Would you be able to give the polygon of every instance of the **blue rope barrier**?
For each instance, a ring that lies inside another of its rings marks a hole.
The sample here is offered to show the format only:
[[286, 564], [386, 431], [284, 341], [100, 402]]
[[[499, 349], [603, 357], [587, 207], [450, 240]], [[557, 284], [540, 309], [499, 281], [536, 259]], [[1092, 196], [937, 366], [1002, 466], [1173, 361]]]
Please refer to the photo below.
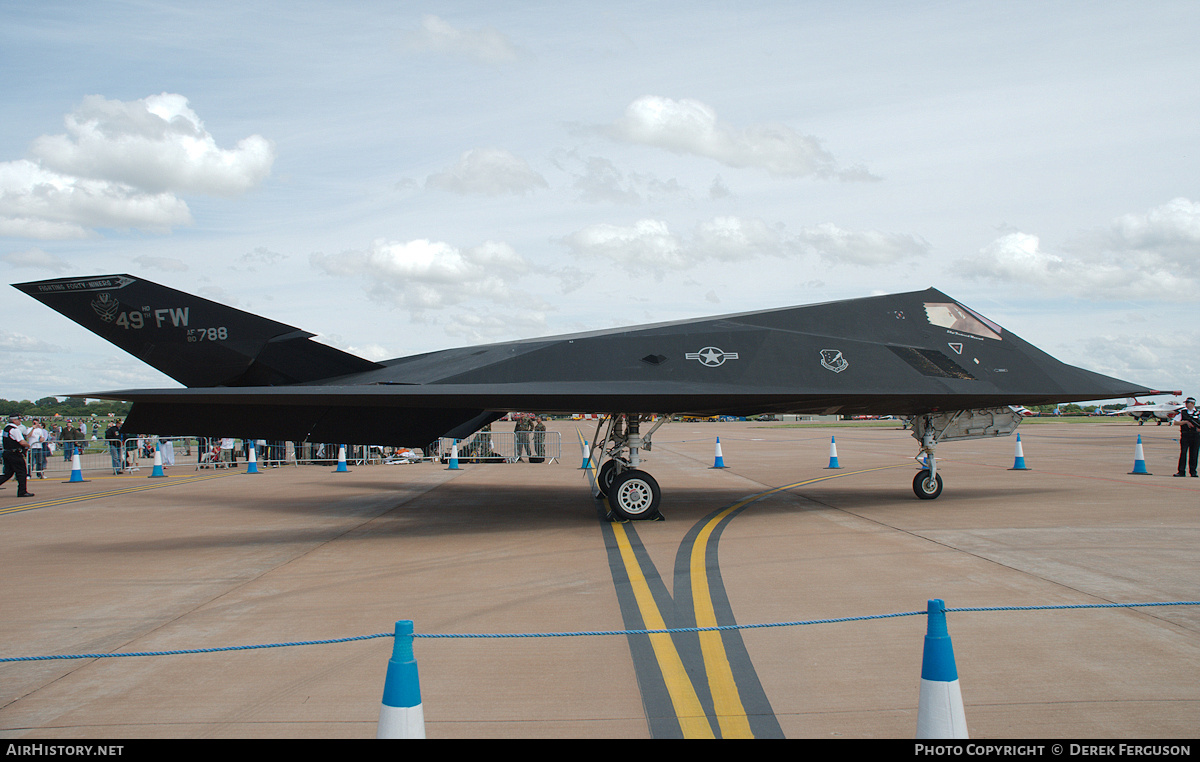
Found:
[[109, 658], [190, 654], [286, 647], [329, 644], [381, 638], [386, 637], [393, 637], [394, 633], [389, 632], [370, 635], [334, 639], [235, 646], [148, 652], [123, 652], [21, 657], [0, 657], [0, 662], [36, 661], [93, 658]]
[[[927, 614], [927, 609], [906, 612], [785, 622], [729, 625], [708, 627], [560, 632], [528, 633], [412, 633], [413, 638], [436, 639], [492, 639], [570, 637], [691, 633], [814, 625], [898, 618]], [[394, 637], [394, 631], [375, 634], [334, 639], [150, 652], [102, 653], [16, 657], [0, 657], [0, 663], [11, 662], [176, 655], [330, 644]], [[1112, 603], [1106, 604], [1078, 604], [945, 608], [945, 613], [1123, 608], [1155, 607], [1200, 605], [1200, 601], [1175, 601], [1169, 602]]]

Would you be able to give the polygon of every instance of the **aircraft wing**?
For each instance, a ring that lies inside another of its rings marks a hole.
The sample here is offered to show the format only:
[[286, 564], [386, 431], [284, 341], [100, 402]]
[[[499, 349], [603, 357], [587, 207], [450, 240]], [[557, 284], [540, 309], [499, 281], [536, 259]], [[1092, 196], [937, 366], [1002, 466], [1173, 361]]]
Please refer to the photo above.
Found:
[[128, 431], [202, 435], [241, 435], [276, 439], [421, 445], [441, 436], [464, 437], [511, 410], [560, 415], [587, 412], [750, 416], [762, 413], [791, 414], [908, 415], [931, 412], [1004, 406], [1020, 403], [1037, 405], [1105, 398], [1111, 390], [1111, 379], [1082, 370], [1069, 389], [1012, 391], [997, 389], [958, 390], [924, 377], [908, 388], [848, 390], [844, 387], [756, 386], [733, 384], [659, 381], [545, 382], [478, 384], [422, 384], [156, 389], [91, 392], [76, 396], [132, 401], [134, 406], [126, 425]]

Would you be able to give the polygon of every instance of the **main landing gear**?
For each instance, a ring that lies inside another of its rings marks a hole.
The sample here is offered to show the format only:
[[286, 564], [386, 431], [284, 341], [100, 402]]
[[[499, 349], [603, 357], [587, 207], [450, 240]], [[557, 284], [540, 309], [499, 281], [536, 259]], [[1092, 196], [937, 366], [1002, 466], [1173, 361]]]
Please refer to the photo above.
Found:
[[[662, 495], [661, 488], [651, 475], [640, 469], [642, 450], [651, 450], [651, 436], [669, 417], [659, 419], [645, 436], [640, 435], [640, 423], [650, 417], [639, 414], [620, 414], [607, 417], [599, 424], [593, 441], [600, 443], [593, 450], [592, 456], [601, 458], [602, 462], [597, 472], [594, 487], [595, 496], [607, 500], [610, 520], [662, 520], [659, 510]], [[602, 440], [599, 432], [606, 422], [609, 427]]]

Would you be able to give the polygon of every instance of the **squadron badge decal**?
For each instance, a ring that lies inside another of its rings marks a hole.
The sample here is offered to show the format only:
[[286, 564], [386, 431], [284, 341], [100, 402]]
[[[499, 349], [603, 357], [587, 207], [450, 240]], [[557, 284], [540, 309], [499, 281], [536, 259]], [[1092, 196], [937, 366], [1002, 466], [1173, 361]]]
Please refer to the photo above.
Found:
[[821, 351], [821, 365], [825, 368], [835, 373], [839, 373], [845, 370], [848, 366], [848, 362], [843, 356], [841, 350], [829, 349], [825, 349]]
[[735, 360], [739, 359], [738, 353], [734, 352], [725, 352], [718, 348], [710, 346], [702, 349], [698, 352], [685, 354], [685, 358], [691, 360], [697, 360], [703, 365], [707, 367], [716, 367], [721, 365], [727, 360]]
[[100, 292], [91, 302], [91, 306], [98, 316], [105, 322], [112, 322], [119, 311], [120, 307], [119, 301], [108, 292]]

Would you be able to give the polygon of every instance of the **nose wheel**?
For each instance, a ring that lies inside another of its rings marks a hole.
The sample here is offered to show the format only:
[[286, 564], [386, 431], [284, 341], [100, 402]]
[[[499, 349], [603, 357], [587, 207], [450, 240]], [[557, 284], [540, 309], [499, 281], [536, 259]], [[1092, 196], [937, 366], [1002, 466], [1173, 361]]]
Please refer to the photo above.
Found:
[[913, 482], [913, 488], [914, 492], [918, 498], [928, 500], [935, 499], [941, 494], [943, 486], [941, 474], [933, 474], [931, 478], [930, 470], [926, 469], [918, 472]]
[[615, 476], [608, 490], [607, 498], [611, 512], [624, 520], [642, 520], [655, 518], [658, 514], [658, 508], [661, 501], [661, 490], [655, 479], [647, 473], [639, 470], [625, 470]]

